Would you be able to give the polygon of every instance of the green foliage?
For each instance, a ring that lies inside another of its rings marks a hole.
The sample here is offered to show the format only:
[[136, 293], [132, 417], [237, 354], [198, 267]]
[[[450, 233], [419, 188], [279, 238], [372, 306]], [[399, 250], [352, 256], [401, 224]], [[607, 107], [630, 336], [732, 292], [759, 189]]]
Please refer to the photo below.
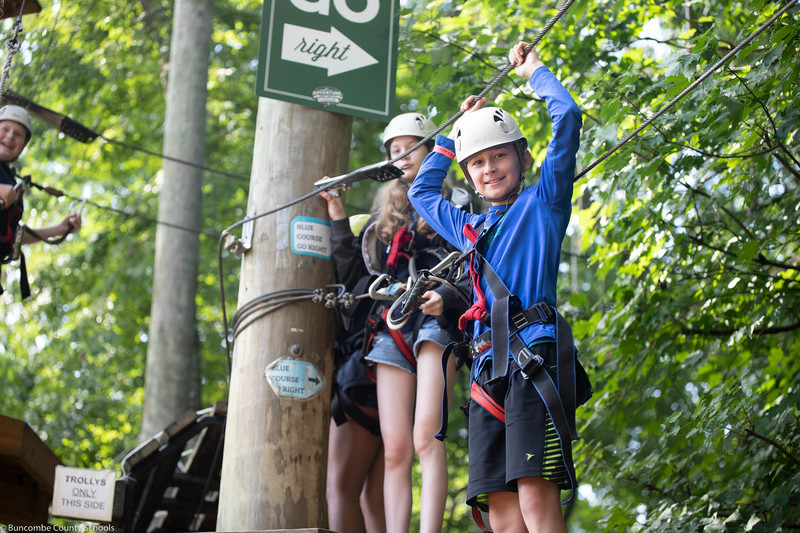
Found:
[[[564, 247], [559, 294], [595, 388], [594, 398], [578, 412], [581, 434], [575, 454], [581, 488], [576, 504], [567, 510], [570, 531], [788, 531], [800, 528], [800, 390], [800, 347], [800, 259], [798, 99], [798, 7], [794, 7], [727, 64], [576, 185], [574, 216]], [[90, 193], [82, 231], [57, 249], [28, 246], [28, 266], [35, 293], [30, 302], [18, 304], [14, 268], [5, 267], [4, 324], [0, 354], [5, 413], [29, 421], [69, 465], [114, 467], [121, 452], [136, 443], [141, 409], [160, 160], [112, 143], [79, 144], [36, 122], [34, 139], [24, 155], [25, 170], [38, 182], [64, 189], [70, 198], [56, 200], [34, 191], [28, 199], [27, 222], [34, 227], [60, 220], [74, 198]], [[577, 99], [585, 114], [579, 168], [585, 168], [656, 112], [781, 7], [765, 1], [629, 3], [618, 0], [575, 2], [537, 48], [541, 57]], [[100, 0], [86, 5], [54, 3], [26, 19], [23, 52], [14, 60], [10, 88], [41, 104], [74, 117], [111, 139], [160, 152], [172, 4], [166, 1], [125, 4]], [[400, 25], [397, 112], [420, 110], [443, 124], [468, 94], [477, 94], [507, 64], [507, 47], [521, 39], [530, 41], [556, 12], [556, 3], [433, 0], [404, 2]], [[247, 177], [252, 157], [256, 101], [253, 94], [260, 2], [216, 2], [209, 90], [208, 165]], [[206, 172], [197, 333], [201, 339], [205, 404], [227, 397], [216, 258], [217, 237], [222, 228], [245, 214], [247, 182]], [[491, 100], [517, 115], [536, 161], [540, 161], [551, 131], [544, 107], [513, 72], [496, 88]], [[467, 531], [471, 520], [463, 502], [466, 483], [465, 418], [453, 408], [448, 442], [451, 492], [445, 530]], [[381, 160], [380, 123], [354, 119], [352, 168]], [[375, 187], [364, 182], [347, 196], [351, 212], [368, 210]], [[238, 263], [229, 257], [224, 264], [229, 309], [233, 309]], [[452, 404], [465, 403], [463, 381]]]

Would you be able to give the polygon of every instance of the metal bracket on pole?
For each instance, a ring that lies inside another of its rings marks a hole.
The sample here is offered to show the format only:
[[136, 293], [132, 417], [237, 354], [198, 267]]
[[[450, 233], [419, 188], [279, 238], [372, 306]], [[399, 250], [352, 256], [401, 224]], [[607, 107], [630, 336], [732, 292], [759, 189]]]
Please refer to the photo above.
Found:
[[254, 231], [254, 226], [255, 220], [249, 220], [242, 225], [242, 237], [238, 238], [229, 233], [225, 235], [225, 242], [224, 246], [225, 250], [229, 251], [240, 257], [252, 248], [252, 239]]

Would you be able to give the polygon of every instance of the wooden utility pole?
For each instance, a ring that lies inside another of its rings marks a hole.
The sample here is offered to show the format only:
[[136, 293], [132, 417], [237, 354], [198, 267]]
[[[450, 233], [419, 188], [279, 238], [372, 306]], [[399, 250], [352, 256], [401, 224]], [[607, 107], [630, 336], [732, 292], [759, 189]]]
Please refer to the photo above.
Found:
[[[217, 526], [217, 531], [242, 531], [326, 527], [327, 519], [325, 491], [334, 327], [333, 312], [322, 305], [305, 300], [281, 308], [260, 318], [240, 333], [234, 342], [233, 358]], [[312, 191], [314, 182], [324, 176], [346, 173], [351, 135], [351, 117], [265, 98], [260, 98], [247, 214], [259, 214]], [[239, 307], [261, 296], [288, 289], [319, 289], [334, 281], [334, 271], [330, 260], [296, 252], [293, 239], [298, 220], [323, 222], [328, 219], [324, 200], [314, 198], [255, 221], [251, 249], [243, 256], [239, 292]], [[264, 375], [269, 367], [276, 372], [275, 360], [314, 365], [322, 377], [323, 389], [309, 400], [277, 395]]]
[[[142, 435], [149, 437], [162, 430], [187, 410], [200, 408], [200, 376], [195, 304], [199, 261], [199, 232], [202, 226], [202, 170], [166, 159], [163, 163], [163, 182], [159, 196], [158, 218], [175, 226], [159, 225], [156, 231], [156, 247], [149, 337], [147, 353]], [[213, 12], [213, 0], [176, 0], [170, 50], [170, 63], [166, 102], [164, 153], [172, 157], [198, 164], [204, 164], [205, 145], [207, 86]]]

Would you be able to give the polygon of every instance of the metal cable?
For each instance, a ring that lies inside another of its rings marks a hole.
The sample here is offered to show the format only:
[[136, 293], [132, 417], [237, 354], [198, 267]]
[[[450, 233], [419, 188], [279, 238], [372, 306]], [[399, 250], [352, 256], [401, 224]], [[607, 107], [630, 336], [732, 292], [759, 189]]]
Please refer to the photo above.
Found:
[[194, 168], [223, 176], [243, 181], [249, 182], [250, 178], [238, 174], [217, 169], [193, 162], [170, 156], [143, 148], [127, 143], [109, 138], [99, 133], [98, 137], [111, 144], [114, 144], [136, 152], [140, 152]]

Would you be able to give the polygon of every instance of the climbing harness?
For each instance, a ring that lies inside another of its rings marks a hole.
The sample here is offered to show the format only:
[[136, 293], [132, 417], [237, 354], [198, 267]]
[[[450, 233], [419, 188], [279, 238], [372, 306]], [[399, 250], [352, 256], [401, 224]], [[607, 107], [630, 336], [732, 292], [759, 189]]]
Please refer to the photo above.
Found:
[[[334, 344], [334, 378], [332, 382], [331, 416], [338, 427], [350, 419], [376, 436], [380, 436], [380, 426], [378, 418], [366, 413], [350, 395], [370, 406], [370, 399], [376, 403], [375, 377], [364, 359], [364, 331], [372, 306], [367, 299], [359, 299], [337, 306], [338, 316], [341, 321]], [[354, 293], [363, 294], [373, 276], [365, 276], [358, 281], [353, 289]]]
[[[18, 202], [11, 206], [8, 206], [7, 227], [2, 229], [2, 253], [0, 253], [0, 264], [8, 264], [16, 261], [20, 261], [20, 293], [23, 300], [29, 297], [31, 293], [27, 275], [27, 268], [24, 254], [22, 250], [22, 242], [26, 233], [40, 241], [50, 245], [57, 245], [62, 243], [74, 229], [73, 224], [68, 224], [67, 231], [62, 235], [56, 238], [47, 238], [21, 223], [22, 211]], [[32, 181], [30, 175], [20, 176], [17, 169], [13, 169], [13, 177], [18, 180], [14, 188], [18, 197], [22, 195], [26, 189], [35, 188], [56, 197], [64, 196], [63, 192], [52, 187], [40, 185]], [[0, 295], [5, 291], [0, 284]]]
[[[412, 348], [401, 330], [424, 301], [421, 294], [434, 287], [435, 281], [430, 277], [436, 277], [449, 268], [458, 252], [453, 252], [442, 259], [430, 269], [416, 269], [418, 255], [411, 250], [415, 232], [407, 227], [402, 227], [396, 232], [386, 253], [385, 265], [390, 269], [394, 269], [402, 257], [408, 264], [408, 277], [405, 283], [396, 280], [388, 273], [382, 273], [370, 283], [368, 293], [375, 302], [365, 330], [364, 355], [368, 354], [381, 323], [386, 323], [389, 334], [401, 352], [414, 369], [416, 366], [416, 358]], [[374, 263], [373, 268], [380, 262], [377, 246], [370, 246], [369, 240], [376, 226], [372, 224], [364, 233], [362, 248], [365, 252], [365, 264]], [[412, 338], [416, 337], [425, 315], [419, 315], [413, 329]], [[395, 313], [400, 305], [404, 305], [399, 318]], [[425, 251], [426, 255], [436, 255], [435, 251]], [[390, 306], [381, 302], [394, 301]], [[456, 274], [452, 270], [447, 276]], [[441, 280], [450, 283], [447, 279]]]
[[[22, 252], [22, 240], [24, 236], [23, 228], [20, 223], [22, 214], [22, 209], [18, 201], [4, 209], [5, 213], [5, 227], [0, 228], [0, 265], [11, 263], [20, 260], [20, 293], [23, 300], [30, 296], [30, 288], [27, 276], [27, 269], [24, 255]], [[22, 183], [18, 182], [14, 188], [17, 193], [21, 191]], [[5, 291], [0, 283], [0, 295]]]
[[346, 422], [348, 416], [355, 422], [372, 433], [373, 435], [380, 436], [380, 424], [378, 419], [372, 417], [365, 412], [354, 402], [349, 397], [337, 382], [333, 383], [333, 395], [331, 399], [331, 415], [337, 426]]
[[[452, 354], [473, 359], [492, 348], [492, 371], [489, 383], [506, 378], [508, 371], [508, 354], [512, 356], [524, 378], [531, 382], [545, 407], [559, 440], [570, 493], [564, 504], [572, 499], [576, 483], [574, 465], [572, 461], [572, 441], [578, 438], [575, 420], [575, 409], [591, 396], [591, 385], [578, 359], [570, 327], [564, 318], [550, 305], [541, 301], [523, 310], [519, 298], [511, 293], [488, 261], [483, 257], [482, 246], [506, 214], [507, 210], [493, 224], [483, 226], [481, 231], [466, 223], [462, 233], [472, 242], [472, 247], [458, 258], [459, 262], [469, 261], [475, 303], [462, 317], [458, 326], [465, 330], [468, 319], [486, 322], [491, 328], [479, 336], [468, 341], [448, 345], [442, 353], [442, 369], [445, 381], [442, 399], [442, 425], [435, 438], [445, 440], [447, 431], [449, 404], [446, 391], [447, 363]], [[553, 324], [556, 330], [556, 383], [551, 377], [535, 347], [528, 347], [519, 334], [532, 324]], [[471, 399], [505, 423], [505, 411], [479, 385], [480, 366], [472, 369]], [[481, 274], [495, 299], [489, 311], [486, 298], [480, 287]], [[578, 398], [578, 392], [584, 393]]]

